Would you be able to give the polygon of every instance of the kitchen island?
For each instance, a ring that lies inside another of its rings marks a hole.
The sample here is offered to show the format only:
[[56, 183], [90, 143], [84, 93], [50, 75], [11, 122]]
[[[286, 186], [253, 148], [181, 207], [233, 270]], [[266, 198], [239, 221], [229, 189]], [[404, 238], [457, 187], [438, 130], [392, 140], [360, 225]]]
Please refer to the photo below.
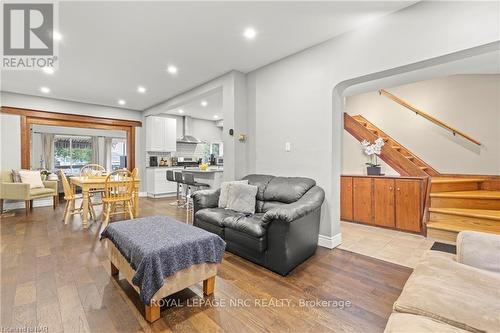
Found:
[[167, 170], [171, 170], [175, 172], [190, 173], [194, 174], [195, 181], [207, 184], [212, 188], [219, 188], [223, 178], [223, 167], [211, 166], [205, 171], [200, 170], [198, 167], [189, 167], [185, 168], [181, 166], [173, 166], [169, 167], [165, 166], [159, 166], [155, 167], [146, 167], [147, 183], [147, 193], [148, 197], [155, 198], [167, 197], [176, 195], [177, 183], [166, 180], [166, 174]]
[[220, 187], [222, 182], [223, 176], [223, 169], [217, 168], [209, 168], [206, 170], [201, 170], [198, 168], [187, 168], [182, 170], [183, 173], [192, 173], [196, 182], [207, 184], [209, 185], [211, 189], [216, 189]]

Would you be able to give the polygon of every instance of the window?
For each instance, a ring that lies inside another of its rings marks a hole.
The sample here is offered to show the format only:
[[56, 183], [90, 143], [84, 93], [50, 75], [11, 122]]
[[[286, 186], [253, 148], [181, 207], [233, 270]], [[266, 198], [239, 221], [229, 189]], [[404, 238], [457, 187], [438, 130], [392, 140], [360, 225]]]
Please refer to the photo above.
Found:
[[75, 174], [79, 172], [80, 168], [87, 164], [92, 163], [92, 138], [83, 136], [56, 135], [54, 138], [54, 149], [55, 167], [58, 169], [64, 169], [66, 174]]
[[127, 167], [126, 157], [126, 139], [117, 138], [113, 138], [112, 140], [111, 153], [111, 164], [112, 170], [122, 169]]

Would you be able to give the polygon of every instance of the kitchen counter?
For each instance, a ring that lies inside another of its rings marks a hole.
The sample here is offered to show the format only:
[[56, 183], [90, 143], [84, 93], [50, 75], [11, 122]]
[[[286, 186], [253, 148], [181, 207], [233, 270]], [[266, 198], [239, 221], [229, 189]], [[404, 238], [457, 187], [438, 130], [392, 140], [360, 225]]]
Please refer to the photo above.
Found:
[[212, 173], [223, 172], [223, 169], [213, 169], [201, 170], [197, 168], [185, 168], [187, 169], [182, 169], [183, 172], [198, 173]]

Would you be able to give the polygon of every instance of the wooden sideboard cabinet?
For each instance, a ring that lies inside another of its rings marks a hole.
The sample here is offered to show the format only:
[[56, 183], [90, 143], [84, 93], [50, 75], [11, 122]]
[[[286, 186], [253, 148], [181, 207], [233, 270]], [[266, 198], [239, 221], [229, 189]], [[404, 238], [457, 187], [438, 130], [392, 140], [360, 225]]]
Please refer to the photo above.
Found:
[[424, 200], [426, 193], [426, 179], [415, 177], [360, 176], [341, 176], [341, 219], [345, 221], [352, 221], [377, 226], [392, 228], [400, 230], [420, 233], [422, 230], [422, 220], [424, 209]]

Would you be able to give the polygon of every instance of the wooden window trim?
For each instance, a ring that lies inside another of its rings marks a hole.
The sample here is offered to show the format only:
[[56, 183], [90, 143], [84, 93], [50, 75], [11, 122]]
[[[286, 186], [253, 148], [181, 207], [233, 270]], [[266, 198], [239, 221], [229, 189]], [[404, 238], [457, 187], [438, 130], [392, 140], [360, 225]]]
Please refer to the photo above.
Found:
[[135, 121], [109, 118], [105, 118], [90, 116], [85, 116], [63, 113], [59, 113], [53, 112], [2, 106], [1, 113], [20, 115], [21, 119], [21, 167], [28, 170], [30, 166], [30, 126], [33, 124], [72, 127], [105, 129], [126, 131], [127, 135], [127, 155], [128, 159], [127, 163], [130, 170], [135, 169], [135, 127], [142, 127], [141, 121]]

